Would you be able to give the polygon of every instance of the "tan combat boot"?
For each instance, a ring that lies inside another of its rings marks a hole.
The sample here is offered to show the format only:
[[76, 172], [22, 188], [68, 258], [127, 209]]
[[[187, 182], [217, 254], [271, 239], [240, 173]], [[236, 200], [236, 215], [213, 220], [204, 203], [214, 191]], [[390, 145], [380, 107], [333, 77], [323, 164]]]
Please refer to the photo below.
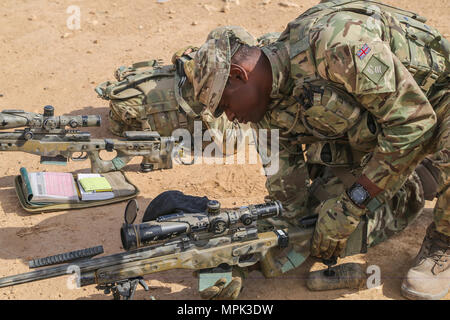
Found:
[[406, 298], [416, 300], [420, 299], [425, 300], [435, 300], [442, 299], [448, 292], [450, 288], [450, 237], [436, 231], [435, 225], [433, 222], [428, 228], [421, 248], [417, 256], [413, 267], [408, 272], [402, 284], [401, 289], [402, 293]]

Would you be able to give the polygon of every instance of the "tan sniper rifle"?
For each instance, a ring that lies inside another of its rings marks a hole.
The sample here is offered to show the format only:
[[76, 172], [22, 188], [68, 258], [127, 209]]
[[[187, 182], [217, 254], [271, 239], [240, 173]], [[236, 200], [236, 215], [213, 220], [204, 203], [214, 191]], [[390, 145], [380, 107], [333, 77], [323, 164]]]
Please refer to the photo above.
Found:
[[[64, 116], [54, 116], [54, 107], [45, 105], [43, 114], [28, 112], [21, 110], [5, 110], [0, 113], [0, 130], [14, 128], [25, 127], [25, 129], [12, 132], [0, 132], [0, 151], [18, 151], [40, 155], [42, 164], [60, 164], [65, 165], [69, 159], [76, 161], [90, 160], [92, 172], [99, 173], [120, 170], [135, 156], [142, 156], [141, 169], [146, 172], [155, 169], [167, 169], [172, 168], [172, 156], [174, 152], [175, 141], [174, 137], [162, 137], [155, 131], [133, 131], [125, 132], [125, 139], [90, 139], [90, 133], [75, 130], [79, 127], [92, 127], [101, 125], [101, 119], [99, 115]], [[103, 149], [109, 152], [116, 151], [117, 155], [113, 160], [104, 160], [100, 158], [99, 154]]]
[[271, 271], [274, 261], [271, 257], [270, 248], [287, 247], [289, 240], [308, 248], [317, 217], [311, 217], [297, 228], [288, 230], [277, 230], [261, 233], [257, 233], [256, 220], [281, 216], [283, 211], [281, 203], [277, 201], [231, 209], [220, 210], [220, 203], [214, 200], [209, 201], [207, 211], [198, 213], [179, 213], [160, 216], [155, 220], [139, 224], [134, 224], [138, 210], [136, 200], [132, 199], [127, 205], [125, 212], [125, 222], [120, 230], [122, 245], [126, 252], [90, 259], [94, 255], [104, 252], [102, 246], [95, 247], [30, 261], [30, 268], [46, 266], [53, 264], [64, 264], [22, 274], [0, 278], [0, 288], [60, 276], [77, 271], [77, 285], [84, 286], [96, 284], [98, 290], [103, 290], [107, 294], [112, 292], [115, 299], [132, 299], [139, 283], [147, 292], [148, 288], [142, 277], [149, 274], [176, 269], [204, 270], [214, 268], [220, 268], [230, 271], [231, 266], [248, 266], [260, 262], [262, 270]]

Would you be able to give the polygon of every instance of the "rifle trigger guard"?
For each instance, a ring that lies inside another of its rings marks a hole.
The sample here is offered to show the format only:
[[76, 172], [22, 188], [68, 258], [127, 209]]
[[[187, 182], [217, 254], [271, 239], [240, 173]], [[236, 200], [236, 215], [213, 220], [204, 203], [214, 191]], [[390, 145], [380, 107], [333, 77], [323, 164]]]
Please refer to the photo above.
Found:
[[89, 158], [88, 157], [88, 156], [86, 152], [81, 152], [79, 156], [77, 157], [72, 156], [71, 159], [73, 161], [84, 161]]

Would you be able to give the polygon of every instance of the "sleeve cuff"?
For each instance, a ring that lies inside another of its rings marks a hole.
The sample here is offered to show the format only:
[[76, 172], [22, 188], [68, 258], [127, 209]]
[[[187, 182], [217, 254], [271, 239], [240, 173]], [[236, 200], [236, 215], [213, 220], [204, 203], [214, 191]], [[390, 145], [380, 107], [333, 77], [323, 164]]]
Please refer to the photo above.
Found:
[[364, 175], [361, 175], [356, 182], [363, 186], [369, 193], [371, 198], [373, 198], [383, 191], [383, 189], [379, 188], [376, 184], [371, 181]]

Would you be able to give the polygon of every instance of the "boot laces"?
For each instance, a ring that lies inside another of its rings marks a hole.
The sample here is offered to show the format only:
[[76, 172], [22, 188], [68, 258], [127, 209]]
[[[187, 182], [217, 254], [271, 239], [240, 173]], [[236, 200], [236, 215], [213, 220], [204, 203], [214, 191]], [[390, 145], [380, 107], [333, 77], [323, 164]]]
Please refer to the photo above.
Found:
[[430, 235], [426, 235], [425, 242], [425, 259], [432, 259], [435, 263], [441, 267], [443, 266], [443, 263], [446, 263], [450, 257], [449, 245], [443, 242], [439, 237], [440, 236], [433, 233]]

